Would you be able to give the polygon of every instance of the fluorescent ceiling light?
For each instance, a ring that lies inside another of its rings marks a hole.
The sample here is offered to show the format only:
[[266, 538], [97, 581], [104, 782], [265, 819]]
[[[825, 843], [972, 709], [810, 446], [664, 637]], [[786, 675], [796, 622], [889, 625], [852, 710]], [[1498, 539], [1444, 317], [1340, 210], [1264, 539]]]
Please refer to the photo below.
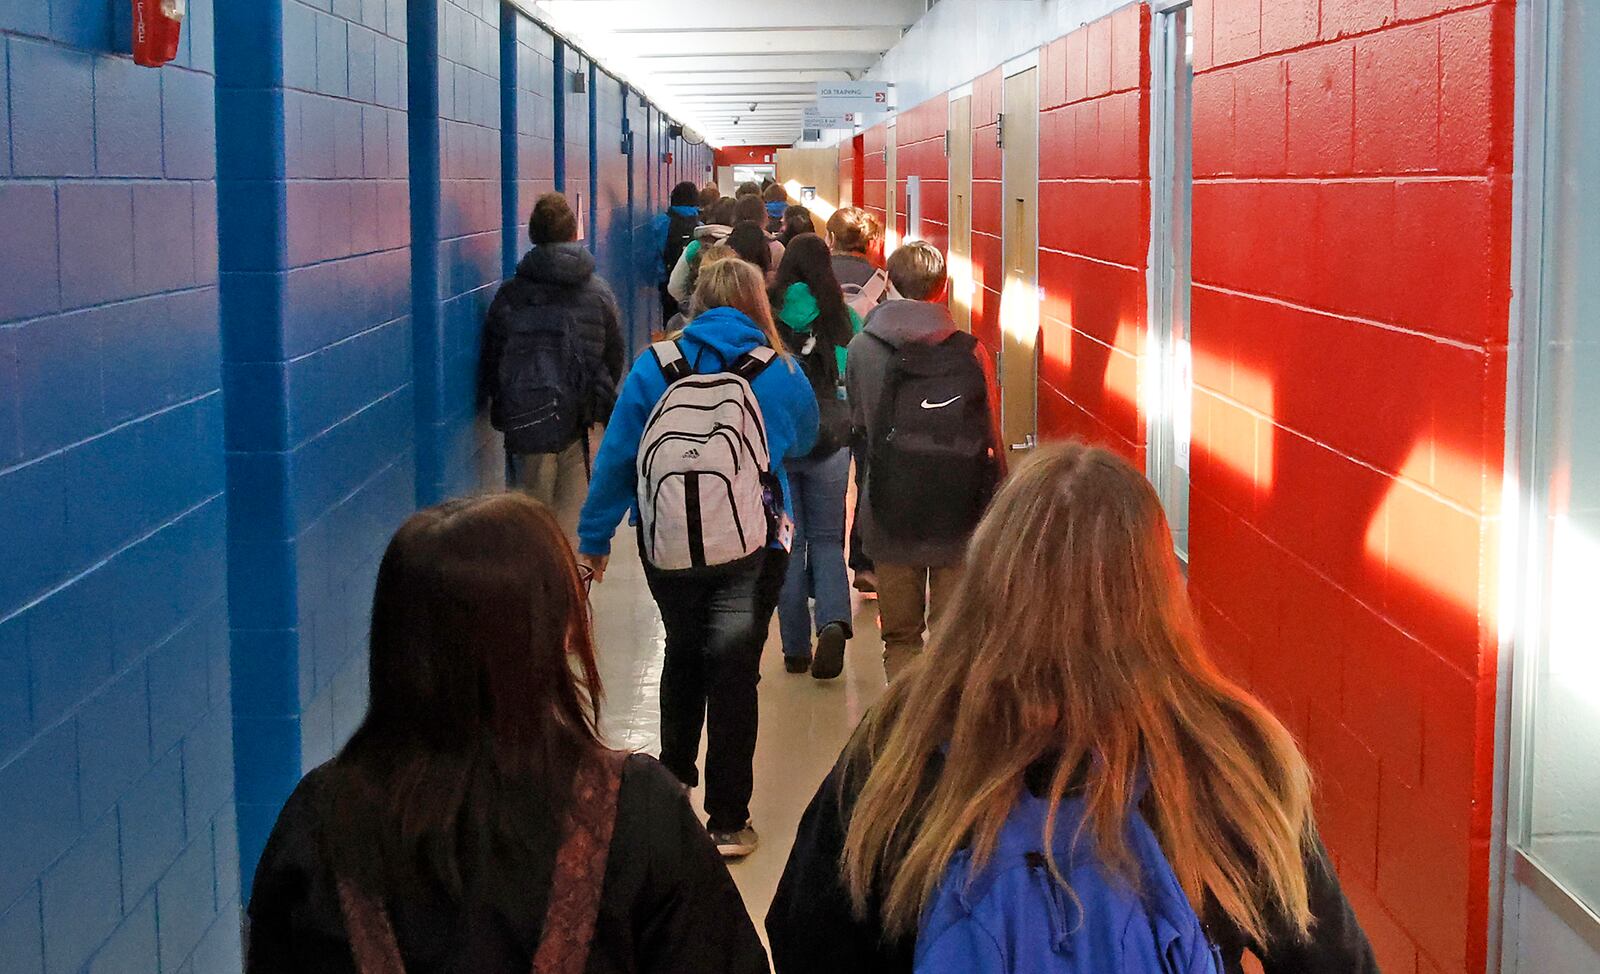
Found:
[[653, 103], [676, 121], [694, 130], [714, 148], [721, 148], [723, 143], [711, 137], [710, 130], [696, 110], [673, 92], [672, 87], [653, 76], [641, 56], [649, 53], [648, 47], [661, 42], [658, 35], [617, 33], [604, 13], [604, 4], [598, 8], [581, 0], [513, 0], [518, 7], [575, 44], [610, 73], [619, 77], [631, 87], [645, 94]]

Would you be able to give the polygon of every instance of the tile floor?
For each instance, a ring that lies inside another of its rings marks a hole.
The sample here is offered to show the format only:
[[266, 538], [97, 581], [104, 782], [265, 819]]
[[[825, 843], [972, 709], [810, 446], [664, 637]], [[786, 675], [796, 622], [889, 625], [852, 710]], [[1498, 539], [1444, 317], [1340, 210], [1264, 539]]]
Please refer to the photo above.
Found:
[[[860, 720], [882, 690], [884, 682], [874, 601], [857, 601], [856, 636], [848, 649], [845, 673], [837, 680], [824, 682], [785, 673], [775, 623], [762, 659], [761, 713], [752, 814], [762, 842], [756, 853], [730, 868], [760, 929], [782, 872], [801, 814]], [[619, 537], [605, 583], [595, 586], [591, 596], [601, 672], [607, 693], [602, 713], [603, 728], [611, 744], [658, 754], [659, 684], [664, 633], [630, 538]]]

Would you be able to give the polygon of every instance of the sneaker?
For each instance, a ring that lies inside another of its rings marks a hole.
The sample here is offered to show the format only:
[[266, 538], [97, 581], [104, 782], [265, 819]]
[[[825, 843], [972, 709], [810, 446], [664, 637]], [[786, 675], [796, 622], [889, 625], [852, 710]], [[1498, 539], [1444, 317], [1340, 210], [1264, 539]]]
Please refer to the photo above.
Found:
[[839, 677], [843, 667], [847, 637], [843, 624], [835, 622], [824, 626], [818, 633], [814, 659], [810, 671], [814, 679], [821, 680], [831, 680]]
[[747, 822], [743, 828], [735, 831], [709, 831], [710, 836], [721, 856], [728, 859], [742, 858], [754, 853], [759, 843], [759, 836], [751, 823]]
[[859, 592], [865, 594], [876, 594], [877, 588], [875, 572], [870, 570], [859, 570], [854, 573], [853, 587]]
[[786, 672], [790, 674], [804, 674], [811, 670], [812, 666], [812, 661], [809, 657], [785, 656], [784, 661]]

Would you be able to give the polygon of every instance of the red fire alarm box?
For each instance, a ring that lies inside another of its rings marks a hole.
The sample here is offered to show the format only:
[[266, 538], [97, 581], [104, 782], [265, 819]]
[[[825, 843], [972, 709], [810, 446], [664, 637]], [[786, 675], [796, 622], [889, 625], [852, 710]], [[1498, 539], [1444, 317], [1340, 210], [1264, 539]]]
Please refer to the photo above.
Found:
[[186, 0], [133, 0], [133, 56], [136, 63], [143, 66], [159, 67], [176, 58], [181, 37], [181, 30], [186, 11]]

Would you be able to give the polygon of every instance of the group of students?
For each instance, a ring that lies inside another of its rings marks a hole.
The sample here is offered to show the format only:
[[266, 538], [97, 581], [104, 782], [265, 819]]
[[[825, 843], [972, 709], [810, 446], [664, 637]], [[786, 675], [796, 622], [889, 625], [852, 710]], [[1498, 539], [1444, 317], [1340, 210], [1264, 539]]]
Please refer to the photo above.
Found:
[[[507, 466], [524, 490], [452, 502], [415, 514], [399, 529], [381, 563], [372, 612], [369, 715], [337, 757], [307, 775], [284, 808], [257, 868], [249, 911], [249, 972], [768, 972], [770, 961], [722, 861], [756, 847], [750, 816], [760, 654], [775, 610], [790, 671], [837, 677], [850, 633], [845, 496], [857, 468], [861, 557], [873, 562], [889, 684], [807, 809], [765, 926], [777, 972], [1238, 972], [1248, 950], [1269, 974], [1366, 974], [1378, 968], [1316, 833], [1307, 764], [1283, 725], [1207, 657], [1158, 497], [1141, 473], [1111, 452], [1077, 443], [1050, 446], [1008, 473], [995, 424], [993, 367], [943, 308], [943, 255], [920, 241], [898, 247], [881, 272], [869, 258], [875, 221], [859, 210], [836, 213], [827, 242], [809, 230], [792, 235], [769, 281], [767, 232], [701, 236], [679, 323], [622, 374], [613, 299], [571, 242], [564, 200], [552, 193], [534, 208], [531, 251], [496, 300], [485, 328], [485, 375], [509, 451], [541, 445]], [[666, 628], [660, 761], [606, 749], [597, 725], [601, 691], [586, 590], [605, 578], [613, 535], [626, 514]], [[705, 827], [689, 804], [703, 726], [707, 735]], [[574, 465], [585, 475], [580, 510], [561, 478]], [[558, 364], [518, 370], [508, 360], [531, 351]]]

